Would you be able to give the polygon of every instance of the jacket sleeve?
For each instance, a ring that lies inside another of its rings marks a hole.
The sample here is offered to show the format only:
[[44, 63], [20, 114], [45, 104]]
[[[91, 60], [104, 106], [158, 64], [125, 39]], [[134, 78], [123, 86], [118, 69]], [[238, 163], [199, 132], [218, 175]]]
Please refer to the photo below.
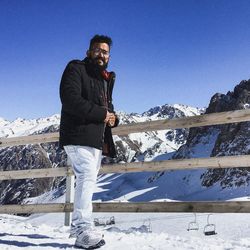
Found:
[[92, 122], [103, 122], [106, 116], [106, 111], [105, 107], [99, 106], [88, 100], [84, 99], [81, 95], [82, 86], [81, 79], [81, 74], [80, 69], [76, 67], [73, 63], [69, 63], [63, 73], [60, 86], [60, 97], [62, 104], [63, 108], [66, 112], [70, 114], [78, 117], [83, 119], [83, 117]]

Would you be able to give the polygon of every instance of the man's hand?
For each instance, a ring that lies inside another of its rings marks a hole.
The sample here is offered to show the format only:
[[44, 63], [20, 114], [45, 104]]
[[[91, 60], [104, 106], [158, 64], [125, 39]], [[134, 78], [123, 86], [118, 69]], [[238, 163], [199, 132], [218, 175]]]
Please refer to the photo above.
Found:
[[106, 117], [104, 121], [104, 123], [105, 123], [112, 127], [113, 126], [114, 126], [116, 118], [114, 114], [115, 113], [111, 113], [107, 111]]
[[112, 114], [111, 112], [112, 115], [109, 120], [108, 123], [109, 126], [112, 127], [115, 125], [116, 117], [113, 112]]

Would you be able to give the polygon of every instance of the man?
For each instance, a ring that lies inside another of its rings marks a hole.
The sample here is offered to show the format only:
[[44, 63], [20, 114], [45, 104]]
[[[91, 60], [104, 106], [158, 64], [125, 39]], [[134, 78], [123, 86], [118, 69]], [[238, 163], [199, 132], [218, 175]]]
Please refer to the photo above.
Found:
[[64, 148], [72, 164], [76, 178], [74, 208], [72, 216], [71, 231], [71, 236], [76, 236], [76, 240], [75, 245], [80, 248], [89, 249], [97, 248], [105, 244], [103, 235], [94, 228], [92, 222], [92, 198], [101, 161], [102, 154], [111, 157], [115, 157], [116, 155], [111, 129], [118, 125], [118, 120], [115, 114], [112, 102], [112, 94], [115, 77], [115, 73], [106, 71], [110, 56], [110, 48], [112, 44], [111, 38], [103, 35], [96, 35], [91, 39], [89, 48], [87, 51], [87, 56], [83, 61], [77, 60], [72, 61], [67, 65], [62, 77], [60, 87], [60, 96], [62, 104], [60, 130], [60, 147]]

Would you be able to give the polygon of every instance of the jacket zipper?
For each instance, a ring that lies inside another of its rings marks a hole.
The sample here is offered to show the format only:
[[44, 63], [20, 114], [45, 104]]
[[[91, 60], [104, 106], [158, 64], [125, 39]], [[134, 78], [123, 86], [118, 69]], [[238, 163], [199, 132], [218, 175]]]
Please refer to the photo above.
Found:
[[[104, 87], [105, 82], [104, 81], [106, 80], [103, 80], [103, 87], [102, 85], [103, 98], [104, 104], [107, 108], [108, 111], [108, 101], [107, 97], [108, 87], [108, 81], [107, 84], [107, 90], [105, 94], [105, 85]], [[104, 125], [102, 137], [102, 144], [104, 144], [105, 131], [106, 127], [106, 123], [104, 123]]]

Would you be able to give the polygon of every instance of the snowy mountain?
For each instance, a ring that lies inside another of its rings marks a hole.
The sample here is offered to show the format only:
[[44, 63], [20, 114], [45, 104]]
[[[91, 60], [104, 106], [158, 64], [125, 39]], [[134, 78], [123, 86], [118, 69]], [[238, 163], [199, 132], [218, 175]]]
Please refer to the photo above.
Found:
[[[119, 175], [103, 176], [100, 185], [105, 190], [95, 194], [94, 198], [98, 200], [126, 200], [130, 201], [175, 200], [191, 201], [200, 200], [223, 200], [243, 198], [248, 201], [250, 194], [250, 172], [249, 168], [211, 169], [207, 170], [207, 169], [190, 170], [168, 171], [150, 173], [132, 173]], [[165, 152], [154, 150], [154, 157], [149, 157], [150, 148], [145, 154], [144, 160], [160, 160], [173, 159], [192, 158], [229, 155], [241, 155], [250, 153], [250, 132], [249, 128], [250, 122], [242, 122], [244, 123], [231, 124], [193, 128], [189, 130], [186, 142], [175, 151], [167, 151]], [[250, 80], [243, 81], [230, 92], [225, 95], [217, 93], [212, 97], [209, 105], [205, 113], [210, 113], [244, 109], [249, 107], [250, 99]], [[156, 107], [145, 113], [153, 117], [161, 108]], [[175, 141], [179, 142], [180, 137], [178, 136]], [[172, 131], [171, 134], [176, 133]], [[182, 135], [186, 133], [183, 131]], [[168, 131], [166, 134], [167, 139]]]
[[[109, 182], [106, 186], [107, 191], [100, 194], [98, 198], [105, 196], [107, 200], [114, 196], [117, 200], [122, 199], [134, 201], [153, 200], [182, 200], [186, 201], [203, 200], [219, 200], [238, 199], [244, 197], [248, 201], [250, 194], [250, 168], [208, 169], [204, 169], [194, 170], [170, 171], [151, 173], [126, 174], [125, 176], [120, 176]], [[243, 122], [241, 123], [231, 124], [194, 128], [190, 128], [186, 142], [176, 151], [171, 154], [162, 154], [152, 160], [191, 158], [250, 154], [250, 130], [249, 128], [250, 122]], [[216, 94], [212, 97], [209, 105], [205, 113], [210, 113], [244, 109], [249, 108], [250, 100], [250, 80], [240, 82], [234, 89], [226, 94]]]
[[[100, 180], [100, 186], [103, 190], [95, 194], [94, 198], [97, 200], [126, 200], [130, 201], [175, 200], [191, 201], [200, 200], [215, 200], [242, 199], [248, 200], [250, 196], [250, 187], [249, 182], [250, 178], [250, 174], [249, 168], [219, 169], [208, 169], [191, 170], [166, 171], [151, 173], [133, 173], [118, 175], [102, 176]], [[189, 129], [187, 140], [175, 151], [166, 151], [165, 153], [154, 150], [154, 157], [148, 157], [149, 154], [147, 150], [145, 160], [159, 160], [189, 158], [207, 157], [214, 156], [249, 154], [250, 150], [250, 139], [249, 128], [250, 122], [194, 128]], [[212, 97], [206, 113], [220, 112], [232, 110], [244, 109], [249, 107], [250, 99], [250, 80], [243, 81], [232, 91], [225, 94], [216, 94]], [[145, 113], [153, 116], [161, 109], [157, 107]], [[171, 135], [177, 134], [177, 131], [172, 131]], [[179, 142], [180, 137], [178, 136], [175, 141]], [[166, 134], [167, 139], [168, 131]]]
[[[118, 151], [118, 156], [115, 162], [147, 161], [152, 160], [156, 157], [162, 157], [166, 159], [183, 144], [185, 143], [188, 133], [188, 129], [181, 129], [177, 130], [167, 130], [132, 134], [127, 136], [114, 136], [115, 143]], [[64, 152], [58, 148], [58, 143], [48, 143], [44, 144], [29, 145], [6, 148], [0, 148], [0, 170], [11, 170], [37, 168], [61, 167], [66, 165], [66, 156]], [[0, 190], [0, 203], [4, 204], [21, 203], [26, 198], [36, 196], [55, 188], [58, 197], [65, 192], [65, 178], [45, 178], [43, 179], [31, 179], [23, 180], [3, 181]], [[0, 137], [11, 137], [45, 133], [59, 131], [60, 115], [54, 115], [50, 117], [28, 120], [19, 118], [11, 122], [0, 118]], [[169, 119], [200, 114], [203, 110], [183, 105], [164, 105], [153, 108], [148, 111], [141, 114], [127, 114], [123, 112], [118, 112], [121, 124], [133, 123], [161, 119]]]
[[[172, 157], [176, 159], [180, 158], [207, 157], [233, 155], [242, 155], [250, 153], [250, 130], [249, 128], [250, 122], [244, 122], [238, 123], [224, 125], [212, 126], [200, 128], [191, 128], [186, 144], [181, 147], [176, 154]], [[230, 169], [210, 169], [205, 171], [201, 176], [201, 185], [205, 187], [214, 187], [217, 185], [221, 187], [221, 189], [234, 190], [234, 192], [241, 190], [244, 194], [248, 195], [250, 194], [249, 189], [250, 173], [249, 168], [232, 168]], [[250, 100], [250, 80], [246, 81], [243, 81], [235, 87], [233, 91], [230, 91], [226, 94], [216, 94], [212, 97], [209, 105], [205, 113], [210, 113], [244, 109], [249, 108]], [[238, 190], [234, 188], [239, 187]]]
[[[188, 131], [187, 129], [179, 129], [175, 130], [165, 130], [141, 133], [134, 133], [127, 136], [114, 137], [116, 144], [118, 152], [118, 161], [130, 162], [133, 161], [149, 161], [154, 159], [155, 157], [175, 151], [182, 145], [185, 143], [187, 137]], [[205, 110], [177, 104], [173, 105], [167, 105], [158, 106], [147, 111], [141, 114], [129, 114], [118, 112], [120, 119], [120, 124], [125, 124], [157, 120], [164, 119], [169, 119], [178, 118], [197, 115], [201, 114]]]
[[48, 130], [49, 127], [52, 126], [57, 130], [58, 130], [60, 121], [60, 115], [56, 114], [50, 117], [35, 119], [28, 120], [20, 118], [18, 118], [15, 120], [10, 122], [0, 117], [0, 137], [10, 137], [25, 136], [33, 134], [40, 133], [45, 130]]
[[[182, 200], [186, 201], [207, 200], [249, 199], [250, 195], [250, 176], [248, 168], [216, 169], [203, 169], [195, 170], [186, 170], [155, 172], [99, 175], [98, 184], [93, 200], [111, 201], [109, 200], [123, 201]], [[250, 154], [250, 137], [249, 122], [243, 123], [221, 125], [187, 129], [167, 130], [131, 134], [127, 136], [114, 136], [118, 156], [116, 162], [150, 161], [230, 155]], [[66, 165], [66, 156], [64, 152], [58, 149], [58, 143], [37, 144], [0, 149], [0, 164], [1, 170], [53, 167], [61, 167]], [[46, 178], [44, 179], [36, 179], [12, 181], [4, 181], [0, 188], [0, 203], [5, 204], [11, 203], [34, 202], [45, 200], [49, 191], [51, 200], [65, 193], [65, 178]], [[122, 124], [134, 123], [160, 119], [169, 119], [202, 114], [204, 110], [181, 105], [166, 105], [155, 107], [141, 114], [118, 112]], [[60, 115], [55, 115], [51, 117], [34, 120], [18, 119], [10, 123], [1, 118], [1, 136], [8, 137], [20, 135], [43, 133], [58, 131]], [[233, 91], [223, 94], [216, 94], [212, 97], [209, 105], [204, 113], [220, 112], [248, 108], [250, 103], [250, 80], [241, 82]], [[33, 199], [29, 197], [43, 195]]]

